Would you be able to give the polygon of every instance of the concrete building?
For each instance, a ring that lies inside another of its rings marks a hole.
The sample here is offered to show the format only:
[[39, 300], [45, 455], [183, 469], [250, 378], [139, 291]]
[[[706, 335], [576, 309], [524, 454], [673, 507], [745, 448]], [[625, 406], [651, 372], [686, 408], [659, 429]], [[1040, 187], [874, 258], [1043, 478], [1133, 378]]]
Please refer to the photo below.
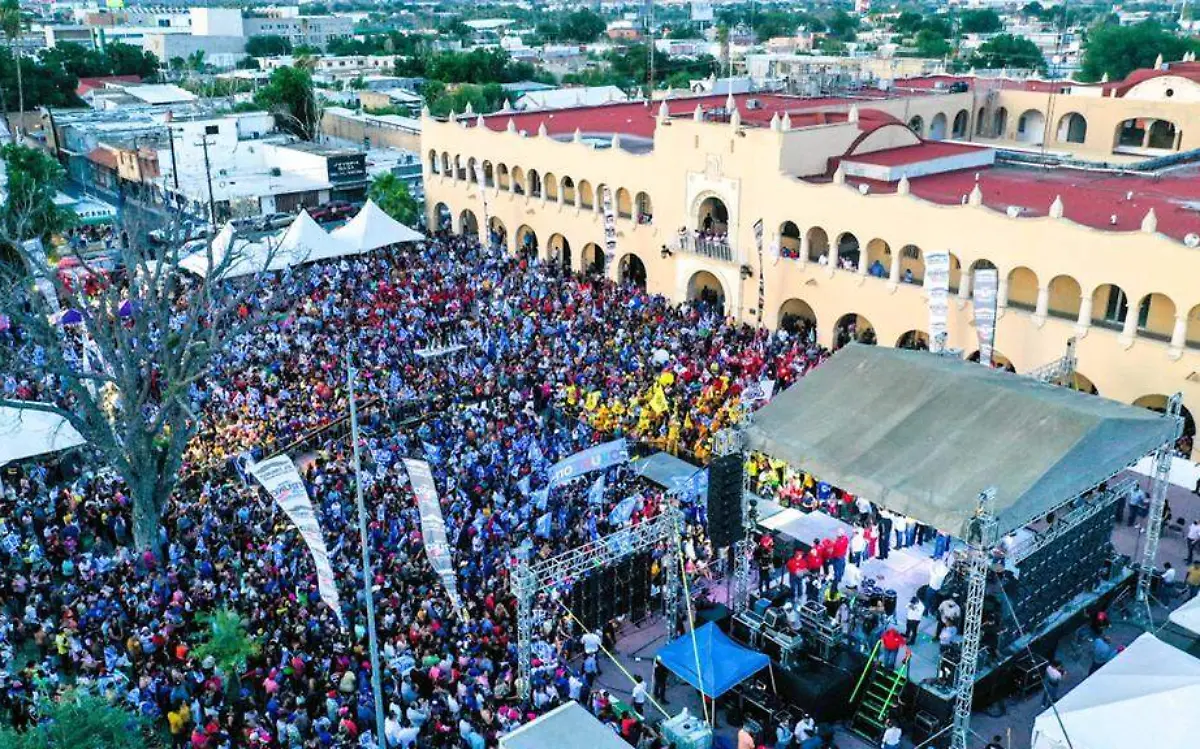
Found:
[[260, 35], [275, 35], [287, 38], [294, 46], [305, 45], [314, 46], [323, 48], [331, 40], [351, 37], [355, 25], [351, 18], [339, 15], [309, 16], [299, 15], [287, 17], [248, 17], [243, 19], [244, 35], [248, 37]]
[[[1200, 407], [1200, 165], [1193, 162], [1124, 174], [1083, 165], [1030, 166], [986, 143], [971, 143], [976, 123], [1002, 107], [1010, 112], [1006, 136], [1048, 120], [1052, 136], [1070, 106], [1096, 105], [1079, 113], [1089, 120], [1081, 144], [1108, 158], [1119, 145], [1130, 119], [1151, 136], [1150, 147], [1194, 148], [1186, 138], [1199, 126], [1191, 79], [1150, 70], [1103, 89], [1125, 94], [1090, 97], [998, 89], [994, 96], [971, 86], [859, 92], [852, 98], [801, 98], [764, 94], [670, 100], [648, 108], [643, 102], [421, 122], [428, 222], [478, 234], [484, 214], [474, 166], [482, 171], [491, 236], [512, 251], [634, 282], [679, 301], [704, 296], [722, 301], [727, 314], [750, 323], [791, 328], [806, 320], [821, 343], [835, 347], [851, 337], [890, 346], [927, 346], [930, 315], [924, 286], [926, 254], [946, 250], [951, 255], [948, 345], [969, 354], [980, 349], [973, 324], [972, 271], [997, 267], [1000, 281], [995, 360], [1024, 373], [1060, 358], [1070, 338], [1078, 339], [1076, 387], [1128, 403], [1160, 408], [1178, 390], [1191, 413]], [[617, 250], [610, 264], [605, 258], [604, 192], [613, 196]], [[1176, 135], [1168, 139], [1160, 119], [1175, 123]], [[755, 225], [762, 225], [762, 251], [756, 241]]]

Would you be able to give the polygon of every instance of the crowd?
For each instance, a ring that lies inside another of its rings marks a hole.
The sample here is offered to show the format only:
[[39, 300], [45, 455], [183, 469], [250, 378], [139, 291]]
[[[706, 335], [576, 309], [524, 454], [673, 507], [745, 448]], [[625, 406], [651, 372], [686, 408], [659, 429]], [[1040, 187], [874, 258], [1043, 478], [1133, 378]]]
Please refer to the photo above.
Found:
[[[675, 305], [633, 287], [577, 277], [522, 259], [498, 257], [463, 239], [439, 236], [424, 245], [310, 265], [284, 277], [254, 281], [292, 301], [290, 310], [236, 339], [188, 394], [202, 421], [186, 455], [185, 478], [163, 518], [164, 551], [158, 554], [131, 549], [130, 499], [121, 481], [92, 461], [73, 471], [34, 461], [7, 468], [0, 502], [0, 719], [24, 729], [39, 719], [39, 701], [69, 688], [91, 690], [141, 715], [177, 747], [351, 747], [370, 741], [376, 726], [364, 617], [351, 448], [341, 431], [320, 432], [348, 410], [344, 357], [355, 360], [362, 400], [369, 543], [372, 551], [387, 743], [391, 747], [493, 747], [499, 735], [568, 698], [577, 698], [638, 746], [658, 741], [583, 673], [581, 631], [550, 595], [538, 600], [533, 684], [517, 683], [515, 613], [508, 577], [521, 555], [548, 556], [659, 513], [664, 496], [627, 465], [608, 469], [598, 497], [592, 477], [544, 493], [546, 465], [612, 436], [705, 460], [714, 432], [739, 418], [746, 389], [769, 378], [782, 390], [826, 355], [806, 338], [730, 323], [705, 303]], [[320, 601], [312, 559], [284, 515], [235, 466], [286, 447], [299, 466], [319, 517], [340, 592], [344, 624]], [[428, 459], [441, 497], [463, 605], [458, 612], [425, 558], [417, 510], [400, 460], [403, 456]], [[256, 647], [243, 668], [232, 672], [202, 647], [214, 613], [228, 608], [241, 617]], [[715, 553], [704, 537], [701, 502], [685, 507], [687, 570], [704, 575]], [[43, 384], [8, 377], [4, 392], [53, 397]], [[449, 341], [466, 347], [445, 355], [418, 356]], [[401, 426], [393, 416], [404, 404], [417, 404]]]

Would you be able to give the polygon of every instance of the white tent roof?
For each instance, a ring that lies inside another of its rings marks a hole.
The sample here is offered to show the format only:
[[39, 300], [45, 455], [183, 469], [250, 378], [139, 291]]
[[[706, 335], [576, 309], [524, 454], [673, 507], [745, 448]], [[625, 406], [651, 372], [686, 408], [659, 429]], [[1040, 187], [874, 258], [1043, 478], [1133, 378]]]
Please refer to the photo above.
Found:
[[[261, 243], [254, 243], [239, 238], [231, 224], [227, 223], [211, 242], [212, 264], [220, 269], [224, 263], [223, 276], [229, 278], [256, 273], [265, 270], [268, 262], [269, 251], [267, 246]], [[204, 246], [179, 261], [180, 267], [202, 277], [208, 277], [212, 269], [209, 265], [208, 251]], [[236, 254], [226, 263], [226, 258], [231, 252]]]
[[[1115, 658], [1057, 702], [1058, 719], [1050, 709], [1037, 716], [1033, 727], [1032, 749], [1120, 749], [1147, 745], [1147, 727], [1153, 727], [1153, 746], [1157, 749], [1178, 749], [1193, 746], [1200, 731], [1200, 712], [1194, 709], [1200, 699], [1200, 660], [1167, 644], [1148, 633], [1142, 635]], [[1070, 739], [1069, 746], [1063, 734], [1063, 726]]]
[[294, 265], [322, 260], [354, 253], [355, 251], [348, 243], [328, 233], [316, 223], [306, 210], [301, 210], [280, 239], [277, 251], [278, 259], [271, 265]]
[[1169, 614], [1168, 621], [1200, 637], [1200, 596], [1197, 596], [1180, 606]]
[[396, 243], [420, 241], [424, 239], [423, 235], [397, 221], [387, 214], [369, 199], [356, 216], [343, 226], [336, 229], [331, 233], [333, 237], [350, 245], [354, 252], [362, 253]]
[[84, 444], [85, 440], [65, 418], [43, 411], [12, 407], [0, 407], [0, 466], [13, 461], [45, 454]]

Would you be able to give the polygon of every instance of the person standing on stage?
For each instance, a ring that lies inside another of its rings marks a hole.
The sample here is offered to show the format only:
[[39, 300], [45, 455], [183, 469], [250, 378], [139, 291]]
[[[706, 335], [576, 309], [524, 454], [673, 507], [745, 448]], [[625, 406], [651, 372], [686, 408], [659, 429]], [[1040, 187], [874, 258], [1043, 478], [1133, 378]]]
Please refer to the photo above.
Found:
[[902, 731], [893, 718], [887, 720], [887, 726], [884, 732], [881, 743], [881, 749], [900, 749], [903, 736]]
[[[879, 550], [877, 555], [882, 560], [888, 559], [890, 548], [890, 536], [893, 526], [893, 520], [891, 514], [887, 512], [881, 512], [877, 530]], [[876, 556], [876, 554], [873, 549], [871, 556]]]
[[894, 549], [898, 550], [902, 549], [907, 545], [908, 533], [908, 520], [906, 516], [897, 514], [893, 517], [892, 524], [895, 540]]
[[772, 537], [769, 533], [763, 535], [755, 549], [754, 555], [758, 572], [758, 591], [761, 595], [769, 589], [771, 581], [771, 572], [774, 553], [774, 542]]
[[1197, 519], [1192, 522], [1187, 531], [1186, 536], [1188, 553], [1184, 564], [1191, 565], [1194, 560], [1197, 547], [1200, 546], [1200, 519]]
[[862, 564], [863, 558], [866, 550], [867, 544], [863, 528], [856, 528], [854, 534], [849, 543], [849, 551], [851, 564], [857, 566]]
[[1042, 706], [1047, 707], [1057, 701], [1061, 683], [1067, 672], [1062, 663], [1057, 660], [1053, 660], [1046, 667], [1043, 680], [1044, 686]]
[[660, 658], [656, 658], [654, 663], [653, 676], [653, 695], [655, 699], [662, 704], [669, 704], [666, 696], [669, 671]]
[[926, 611], [925, 606], [915, 594], [910, 600], [906, 610], [906, 632], [905, 636], [910, 646], [916, 644], [919, 634], [919, 627]]
[[786, 566], [788, 573], [791, 595], [793, 600], [798, 601], [803, 597], [804, 591], [804, 578], [808, 569], [806, 560], [801, 549], [797, 546], [794, 550], [792, 555], [788, 560]]
[[835, 587], [840, 583], [845, 573], [846, 567], [846, 561], [850, 544], [850, 539], [848, 538], [844, 529], [839, 529], [836, 538], [833, 542], [832, 557], [833, 583]]

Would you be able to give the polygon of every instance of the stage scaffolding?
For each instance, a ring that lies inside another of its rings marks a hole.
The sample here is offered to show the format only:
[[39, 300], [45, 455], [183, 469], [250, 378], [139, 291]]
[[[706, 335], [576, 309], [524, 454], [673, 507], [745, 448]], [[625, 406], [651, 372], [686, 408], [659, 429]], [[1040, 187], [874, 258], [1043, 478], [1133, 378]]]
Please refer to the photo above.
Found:
[[543, 561], [531, 564], [528, 559], [520, 560], [512, 580], [512, 588], [517, 601], [519, 693], [523, 698], [529, 695], [530, 687], [533, 635], [535, 624], [533, 612], [534, 601], [539, 594], [578, 582], [588, 575], [613, 566], [627, 557], [665, 545], [668, 551], [662, 565], [664, 573], [663, 590], [664, 611], [669, 633], [674, 634], [678, 628], [680, 606], [684, 604], [680, 575], [682, 517], [673, 492], [664, 504], [661, 513], [652, 520], [628, 527]]
[[967, 542], [969, 549], [969, 572], [967, 578], [967, 596], [963, 613], [963, 636], [955, 683], [956, 691], [951, 742], [951, 749], [967, 749], [970, 745], [970, 724], [982, 631], [982, 618], [991, 553], [997, 541], [997, 522], [994, 512], [996, 489], [990, 487], [979, 495], [976, 519]]
[[1182, 403], [1182, 394], [1177, 392], [1168, 399], [1166, 415], [1174, 421], [1175, 431], [1171, 439], [1164, 442], [1154, 453], [1154, 470], [1145, 532], [1146, 538], [1138, 573], [1136, 599], [1139, 604], [1138, 615], [1146, 617], [1146, 623], [1150, 625], [1150, 588], [1154, 571], [1165, 509], [1165, 504], [1175, 444], [1182, 432], [1183, 420], [1181, 415]]

